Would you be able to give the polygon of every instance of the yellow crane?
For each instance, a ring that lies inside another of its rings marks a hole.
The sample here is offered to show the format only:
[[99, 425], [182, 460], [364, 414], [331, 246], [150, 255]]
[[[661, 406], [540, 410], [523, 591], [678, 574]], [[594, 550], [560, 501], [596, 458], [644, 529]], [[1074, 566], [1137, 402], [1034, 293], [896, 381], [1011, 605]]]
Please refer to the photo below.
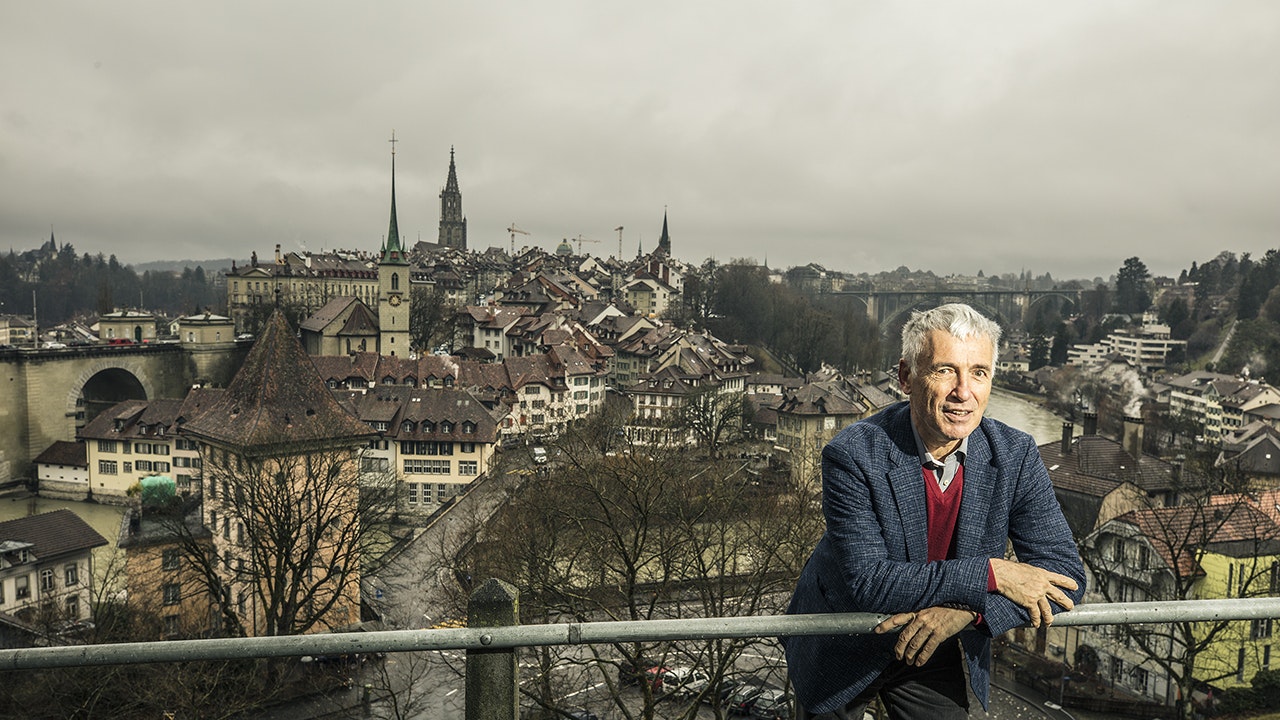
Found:
[[597, 243], [601, 241], [582, 237], [584, 236], [580, 234], [575, 238], [578, 244], [578, 254], [581, 255], [582, 253], [582, 243], [584, 242]]
[[515, 245], [515, 235], [518, 233], [524, 235], [530, 235], [530, 233], [518, 228], [514, 222], [513, 222], [507, 230], [511, 235], [511, 254], [514, 258], [515, 253], [514, 249]]

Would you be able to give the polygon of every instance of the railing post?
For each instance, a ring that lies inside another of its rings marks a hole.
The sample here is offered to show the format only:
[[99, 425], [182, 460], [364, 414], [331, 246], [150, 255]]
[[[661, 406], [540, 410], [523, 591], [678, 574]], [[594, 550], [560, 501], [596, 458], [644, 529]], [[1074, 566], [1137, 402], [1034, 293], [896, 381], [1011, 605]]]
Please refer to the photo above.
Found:
[[[465, 701], [465, 720], [516, 720], [518, 716], [518, 667], [514, 648], [468, 650], [466, 654]], [[519, 624], [518, 592], [514, 586], [496, 579], [490, 579], [471, 594], [468, 610], [468, 626], [472, 628], [511, 626]], [[483, 645], [487, 636], [482, 635], [480, 639]]]

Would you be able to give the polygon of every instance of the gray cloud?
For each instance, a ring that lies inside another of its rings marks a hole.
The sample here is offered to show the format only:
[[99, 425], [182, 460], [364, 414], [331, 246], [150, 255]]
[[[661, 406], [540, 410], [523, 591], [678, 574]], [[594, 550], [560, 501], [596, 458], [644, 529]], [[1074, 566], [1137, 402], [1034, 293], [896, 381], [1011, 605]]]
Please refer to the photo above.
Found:
[[19, 249], [46, 240], [50, 227], [82, 251], [114, 253], [125, 261], [214, 257], [285, 248], [377, 248], [386, 227], [390, 131], [396, 130], [400, 228], [411, 239], [434, 239], [449, 149], [455, 147], [472, 246], [507, 245], [511, 221], [535, 233], [519, 239], [551, 248], [564, 236], [596, 239], [595, 252], [617, 253], [617, 225], [624, 225], [623, 254], [654, 245], [667, 207], [678, 255], [689, 260], [751, 256], [781, 267], [812, 261], [855, 273], [907, 266], [941, 272], [1052, 272], [1056, 278], [1106, 276], [1135, 254], [1156, 272], [1173, 273], [1222, 249], [1260, 254], [1279, 244], [1280, 92], [1271, 69], [1280, 66], [1280, 7], [1271, 2], [889, 3], [660, 2], [624, 8], [587, 2], [453, 4], [396, 2], [361, 8], [338, 3], [96, 3], [85, 1], [7, 6], [0, 33], [4, 93], [0, 93], [0, 239]]

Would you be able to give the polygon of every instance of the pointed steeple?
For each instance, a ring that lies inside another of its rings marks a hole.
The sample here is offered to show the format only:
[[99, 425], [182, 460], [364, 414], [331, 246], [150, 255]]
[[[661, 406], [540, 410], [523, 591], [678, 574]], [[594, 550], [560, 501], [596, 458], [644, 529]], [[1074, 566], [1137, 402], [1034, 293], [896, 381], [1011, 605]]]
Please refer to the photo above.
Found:
[[658, 244], [658, 250], [664, 253], [665, 255], [670, 256], [671, 252], [671, 242], [668, 230], [667, 210], [664, 207], [664, 216], [661, 235]]
[[455, 193], [460, 192], [457, 179], [454, 147], [451, 145], [450, 154], [450, 160], [445, 192], [451, 192]]
[[462, 212], [462, 201], [457, 176], [454, 149], [451, 145], [449, 169], [445, 188], [440, 192], [441, 207], [438, 244], [443, 247], [450, 247], [463, 250], [467, 249], [466, 228], [466, 219]]
[[383, 247], [381, 262], [385, 264], [395, 264], [400, 265], [407, 264], [398, 229], [398, 220], [396, 204], [395, 183], [395, 147], [396, 139], [393, 131], [391, 140], [392, 146], [391, 179], [391, 207], [388, 233]]

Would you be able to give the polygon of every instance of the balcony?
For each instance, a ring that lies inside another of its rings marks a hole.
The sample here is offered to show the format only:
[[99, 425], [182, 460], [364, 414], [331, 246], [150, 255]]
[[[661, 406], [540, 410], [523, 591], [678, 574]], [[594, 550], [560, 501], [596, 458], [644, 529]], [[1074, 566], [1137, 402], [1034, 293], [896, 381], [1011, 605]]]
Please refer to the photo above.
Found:
[[[793, 616], [759, 616], [529, 625], [516, 624], [516, 599], [513, 587], [492, 579], [473, 593], [469, 610], [471, 627], [294, 636], [167, 641], [0, 650], [0, 671], [240, 659], [466, 650], [466, 719], [471, 720], [516, 720], [518, 711], [520, 672], [515, 653], [519, 648], [694, 640], [734, 639], [827, 634], [869, 633], [885, 615], [858, 613]], [[1280, 597], [1168, 602], [1089, 604], [1056, 616], [1053, 628], [1223, 620], [1263, 620], [1280, 616]]]

